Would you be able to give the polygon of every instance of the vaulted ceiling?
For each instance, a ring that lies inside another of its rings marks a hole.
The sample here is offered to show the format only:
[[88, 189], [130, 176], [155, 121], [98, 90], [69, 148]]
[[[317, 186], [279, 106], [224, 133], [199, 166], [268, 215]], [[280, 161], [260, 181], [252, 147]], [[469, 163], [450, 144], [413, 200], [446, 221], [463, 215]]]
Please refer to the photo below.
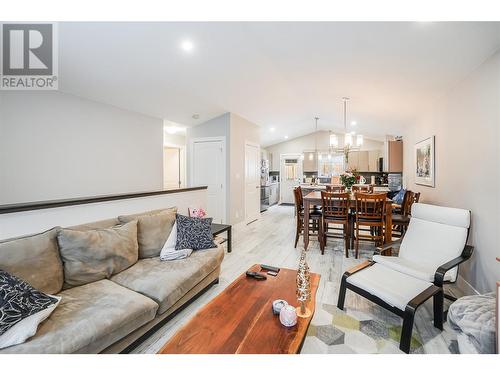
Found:
[[[262, 145], [267, 145], [312, 132], [315, 115], [320, 116], [319, 129], [342, 130], [342, 96], [350, 97], [349, 120], [358, 122], [354, 130], [376, 138], [388, 134], [400, 134], [413, 120], [425, 105], [451, 88], [500, 48], [500, 23], [488, 22], [405, 23], [383, 22], [278, 23], [60, 23], [59, 28], [59, 86], [62, 91], [182, 124], [191, 127], [230, 110], [261, 126]], [[180, 47], [186, 40], [193, 44], [190, 52]]]

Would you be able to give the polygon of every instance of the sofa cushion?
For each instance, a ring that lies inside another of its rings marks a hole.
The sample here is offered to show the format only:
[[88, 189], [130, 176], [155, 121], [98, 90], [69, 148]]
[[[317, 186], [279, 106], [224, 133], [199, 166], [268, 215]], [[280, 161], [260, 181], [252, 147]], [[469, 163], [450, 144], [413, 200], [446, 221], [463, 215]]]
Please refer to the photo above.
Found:
[[101, 280], [96, 282], [66, 290], [59, 294], [62, 298], [60, 303], [49, 318], [40, 325], [37, 334], [24, 343], [0, 350], [1, 353], [97, 353], [153, 319], [158, 306], [154, 301], [138, 293], [131, 291], [108, 280]]
[[147, 212], [139, 214], [119, 216], [118, 219], [121, 223], [127, 223], [134, 220], [138, 221], [137, 233], [139, 248], [139, 259], [159, 256], [162, 248], [168, 238], [176, 219], [176, 214], [177, 210], [175, 207], [159, 211]]
[[138, 260], [137, 227], [137, 220], [123, 225], [111, 228], [82, 231], [70, 229], [61, 229], [57, 237], [64, 268], [64, 275], [65, 287], [72, 287], [81, 285], [107, 278], [133, 265]]
[[62, 289], [63, 283], [63, 267], [59, 253], [56, 239], [58, 228], [54, 228], [43, 233], [7, 240], [0, 242], [0, 268], [9, 273], [20, 278], [27, 282], [36, 289], [48, 294], [56, 294]]
[[162, 261], [158, 258], [151, 258], [139, 260], [135, 265], [111, 278], [113, 282], [138, 292], [152, 299], [159, 304], [158, 315], [164, 312], [204, 278], [218, 267], [221, 263], [224, 256], [223, 247], [219, 246], [216, 248], [196, 251], [188, 258], [180, 260], [168, 261]]

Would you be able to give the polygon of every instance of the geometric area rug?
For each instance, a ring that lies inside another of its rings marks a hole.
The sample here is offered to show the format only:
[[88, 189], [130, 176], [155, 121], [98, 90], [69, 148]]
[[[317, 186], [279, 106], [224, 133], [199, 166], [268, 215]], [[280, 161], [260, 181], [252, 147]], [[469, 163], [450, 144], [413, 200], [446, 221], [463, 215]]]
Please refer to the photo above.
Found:
[[[399, 345], [402, 323], [402, 319], [397, 316], [387, 312], [377, 306], [373, 306], [370, 312], [353, 310], [346, 307], [343, 312], [334, 305], [324, 304], [316, 312], [307, 333], [301, 352], [303, 354], [313, 353], [336, 354], [365, 353], [400, 354]], [[414, 328], [412, 336], [410, 353], [423, 355], [424, 351], [421, 338]], [[457, 352], [456, 341], [452, 341], [448, 349], [452, 353]]]

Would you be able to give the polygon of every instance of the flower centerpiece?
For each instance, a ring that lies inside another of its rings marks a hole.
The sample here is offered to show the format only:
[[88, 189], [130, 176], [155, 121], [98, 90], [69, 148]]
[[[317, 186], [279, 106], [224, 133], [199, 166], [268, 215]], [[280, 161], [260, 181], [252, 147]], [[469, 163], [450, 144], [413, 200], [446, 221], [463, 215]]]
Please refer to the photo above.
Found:
[[358, 173], [354, 169], [352, 170], [347, 170], [341, 174], [340, 175], [340, 179], [341, 183], [345, 186], [347, 190], [351, 190], [351, 187], [358, 181], [359, 177]]

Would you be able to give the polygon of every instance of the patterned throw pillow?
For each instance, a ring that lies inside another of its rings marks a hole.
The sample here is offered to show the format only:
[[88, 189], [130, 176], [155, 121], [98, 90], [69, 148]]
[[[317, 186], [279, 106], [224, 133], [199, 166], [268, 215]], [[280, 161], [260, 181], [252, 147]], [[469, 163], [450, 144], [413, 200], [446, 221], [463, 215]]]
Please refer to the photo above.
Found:
[[[0, 348], [24, 342], [28, 338], [36, 333], [36, 328], [40, 322], [47, 318], [55, 308], [59, 302], [61, 298], [48, 295], [35, 289], [28, 283], [0, 269]], [[28, 321], [29, 324], [22, 324]]]
[[211, 229], [212, 218], [193, 218], [177, 214], [176, 216], [177, 230], [177, 240], [175, 248], [177, 250], [186, 249], [199, 250], [217, 247], [213, 240], [213, 235]]
[[403, 201], [406, 191], [405, 189], [401, 189], [393, 199], [393, 202], [400, 205], [404, 202]]

